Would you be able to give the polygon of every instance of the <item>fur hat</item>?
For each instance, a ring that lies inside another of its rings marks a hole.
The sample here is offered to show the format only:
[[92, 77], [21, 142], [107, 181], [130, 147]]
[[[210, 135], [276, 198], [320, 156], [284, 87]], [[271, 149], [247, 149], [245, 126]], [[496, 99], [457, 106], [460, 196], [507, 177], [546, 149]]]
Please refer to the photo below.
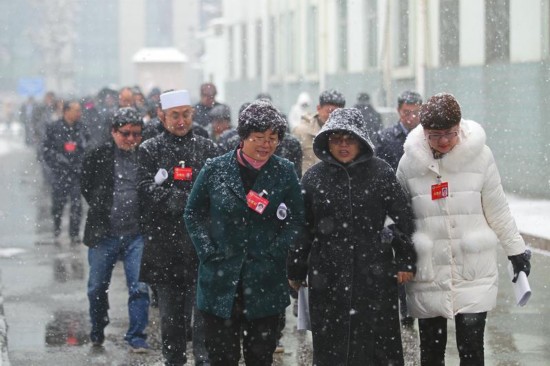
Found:
[[461, 108], [455, 97], [451, 94], [447, 93], [440, 93], [431, 97], [426, 103], [421, 106], [420, 113], [420, 123], [424, 129], [444, 130], [449, 129], [461, 122]]

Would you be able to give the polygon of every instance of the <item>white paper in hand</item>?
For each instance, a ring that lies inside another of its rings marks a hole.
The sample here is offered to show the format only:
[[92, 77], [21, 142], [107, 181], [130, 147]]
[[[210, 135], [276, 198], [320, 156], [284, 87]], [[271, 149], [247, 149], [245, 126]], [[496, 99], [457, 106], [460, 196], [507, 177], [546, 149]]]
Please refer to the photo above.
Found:
[[[531, 296], [531, 289], [526, 275], [522, 270], [518, 276], [516, 283], [512, 283], [516, 300], [516, 304], [519, 306], [525, 306], [530, 298]], [[513, 279], [514, 275], [513, 267], [510, 261], [508, 264], [508, 273], [511, 280]]]
[[166, 169], [160, 168], [156, 174], [154, 178], [154, 180], [157, 185], [161, 185], [168, 177], [168, 171], [167, 173]]
[[309, 303], [308, 288], [304, 286], [301, 286], [298, 292], [298, 309], [297, 330], [311, 330], [311, 325], [309, 309]]

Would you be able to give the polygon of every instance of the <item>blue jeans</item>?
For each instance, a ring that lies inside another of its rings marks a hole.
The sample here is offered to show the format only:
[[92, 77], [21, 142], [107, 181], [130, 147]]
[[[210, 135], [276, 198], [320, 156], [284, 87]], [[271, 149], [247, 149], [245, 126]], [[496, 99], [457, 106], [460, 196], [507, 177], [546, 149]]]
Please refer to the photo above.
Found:
[[129, 296], [128, 304], [129, 322], [129, 328], [124, 338], [128, 343], [137, 338], [147, 339], [144, 331], [148, 324], [149, 295], [147, 285], [139, 280], [139, 273], [144, 243], [142, 235], [111, 237], [104, 238], [94, 248], [89, 248], [88, 255], [88, 262], [90, 267], [88, 285], [88, 296], [90, 307], [90, 315], [92, 327], [92, 338], [97, 337], [98, 334], [103, 335], [103, 330], [109, 323], [108, 311], [109, 307], [108, 292], [113, 270], [118, 259], [123, 261]]

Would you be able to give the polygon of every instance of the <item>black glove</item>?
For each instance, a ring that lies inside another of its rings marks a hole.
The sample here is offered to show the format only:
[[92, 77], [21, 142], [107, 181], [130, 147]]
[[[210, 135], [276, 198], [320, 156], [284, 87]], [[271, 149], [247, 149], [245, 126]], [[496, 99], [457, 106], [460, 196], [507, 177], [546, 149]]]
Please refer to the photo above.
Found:
[[516, 283], [518, 276], [521, 271], [525, 272], [526, 276], [529, 276], [530, 272], [531, 264], [530, 266], [531, 251], [527, 249], [524, 253], [517, 255], [512, 256], [508, 256], [508, 258], [511, 262], [513, 267], [514, 276], [512, 280], [513, 283]]

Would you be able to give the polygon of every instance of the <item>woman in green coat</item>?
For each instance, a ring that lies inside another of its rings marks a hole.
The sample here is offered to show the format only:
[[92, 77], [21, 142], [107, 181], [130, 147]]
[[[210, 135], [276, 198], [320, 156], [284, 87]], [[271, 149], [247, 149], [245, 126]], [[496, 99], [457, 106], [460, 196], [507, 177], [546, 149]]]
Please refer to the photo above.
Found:
[[300, 186], [292, 163], [273, 154], [286, 131], [286, 123], [274, 106], [266, 100], [259, 100], [254, 102], [241, 113], [237, 129], [242, 142], [236, 150], [209, 161], [201, 171], [191, 192], [185, 212], [185, 221], [200, 261], [197, 289], [197, 303], [204, 316], [206, 345], [212, 365], [237, 366], [240, 358], [240, 338], [243, 337], [243, 350], [246, 365], [271, 365], [278, 334], [278, 317], [290, 303], [286, 277], [285, 262], [289, 248], [301, 234], [304, 221], [304, 209]]

